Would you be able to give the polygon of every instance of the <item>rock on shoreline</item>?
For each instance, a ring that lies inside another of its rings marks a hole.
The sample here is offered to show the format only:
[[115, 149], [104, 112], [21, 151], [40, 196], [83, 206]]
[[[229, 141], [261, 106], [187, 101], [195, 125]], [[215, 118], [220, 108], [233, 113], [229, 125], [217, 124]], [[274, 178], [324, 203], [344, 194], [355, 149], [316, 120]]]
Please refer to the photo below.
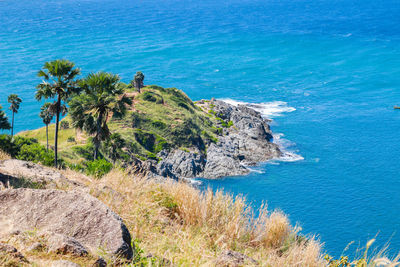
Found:
[[200, 101], [198, 105], [206, 110], [211, 110], [217, 117], [222, 119], [226, 123], [231, 122], [232, 126], [224, 128], [223, 132], [216, 143], [211, 143], [207, 149], [206, 153], [184, 151], [178, 149], [170, 151], [161, 151], [157, 156], [161, 159], [158, 163], [154, 162], [147, 163], [146, 167], [150, 175], [166, 177], [175, 179], [200, 177], [205, 178], [214, 179], [226, 176], [244, 175], [250, 172], [248, 167], [274, 158], [280, 157], [282, 154], [278, 146], [272, 142], [272, 134], [267, 120], [262, 117], [260, 113], [244, 105], [234, 106], [225, 102], [217, 100], [210, 101]]

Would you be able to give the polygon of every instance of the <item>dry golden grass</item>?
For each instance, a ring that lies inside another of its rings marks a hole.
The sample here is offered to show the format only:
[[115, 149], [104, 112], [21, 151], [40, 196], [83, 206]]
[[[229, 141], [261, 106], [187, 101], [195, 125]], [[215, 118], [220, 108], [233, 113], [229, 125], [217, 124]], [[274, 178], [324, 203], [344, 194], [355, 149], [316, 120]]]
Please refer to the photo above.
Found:
[[0, 160], [4, 160], [11, 159], [11, 156], [5, 152], [0, 149]]
[[[114, 170], [99, 180], [68, 170], [63, 170], [64, 175], [70, 179], [85, 185], [90, 193], [102, 201], [122, 217], [132, 236], [136, 247], [135, 263], [125, 264], [127, 266], [168, 266], [168, 262], [175, 266], [216, 266], [217, 257], [225, 250], [233, 250], [244, 254], [256, 260], [259, 266], [283, 267], [300, 266], [314, 267], [321, 266], [337, 267], [344, 266], [371, 267], [386, 266], [400, 266], [400, 254], [394, 258], [387, 257], [384, 250], [366, 255], [373, 241], [368, 242], [364, 254], [355, 260], [349, 260], [346, 256], [336, 260], [323, 259], [320, 242], [313, 237], [304, 238], [299, 235], [300, 227], [292, 227], [286, 215], [280, 211], [269, 212], [266, 205], [261, 206], [256, 217], [254, 212], [243, 197], [234, 197], [221, 191], [214, 192], [210, 189], [202, 192], [186, 183], [180, 183], [169, 180], [160, 181], [137, 177], [132, 177], [119, 170]], [[24, 254], [38, 266], [48, 266], [53, 260], [62, 259], [70, 260], [85, 266], [92, 265], [96, 258], [92, 257], [74, 258], [52, 254], [45, 251], [37, 251]], [[22, 243], [11, 242], [19, 248], [38, 240], [35, 235], [28, 235]], [[108, 266], [114, 266], [118, 263], [117, 259], [100, 254], [108, 262]], [[15, 264], [14, 259], [0, 256], [0, 264]], [[242, 266], [253, 266], [250, 261]], [[66, 188], [63, 190], [72, 190], [75, 188]]]
[[[91, 188], [91, 193], [100, 199], [122, 217], [135, 240], [135, 245], [144, 251], [143, 256], [149, 253], [156, 256], [156, 262], [160, 263], [162, 259], [167, 259], [173, 264], [179, 266], [212, 266], [221, 252], [227, 249], [243, 253], [259, 262], [260, 266], [325, 266], [325, 262], [322, 257], [320, 244], [312, 238], [307, 241], [297, 238], [298, 228], [291, 226], [287, 217], [280, 211], [268, 212], [266, 206], [261, 206], [258, 218], [242, 196], [234, 197], [220, 191], [214, 193], [210, 190], [202, 192], [187, 184], [168, 181], [159, 182], [143, 178], [132, 178], [120, 171], [114, 170], [100, 180], [80, 180]], [[79, 180], [78, 175], [74, 178]]]

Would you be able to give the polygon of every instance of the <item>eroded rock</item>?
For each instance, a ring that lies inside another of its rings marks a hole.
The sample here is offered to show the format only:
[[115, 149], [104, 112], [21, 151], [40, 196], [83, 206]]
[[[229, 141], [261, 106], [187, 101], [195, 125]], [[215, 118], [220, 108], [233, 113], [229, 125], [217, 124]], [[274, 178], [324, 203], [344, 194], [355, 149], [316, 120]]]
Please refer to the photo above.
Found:
[[[133, 254], [130, 234], [120, 217], [113, 212], [101, 202], [95, 198], [85, 193], [74, 191], [67, 192], [58, 190], [42, 189], [44, 190], [26, 189], [21, 188], [19, 189], [7, 189], [0, 192], [0, 231], [6, 231], [10, 233], [14, 231], [29, 231], [35, 229], [40, 233], [45, 234], [61, 235], [67, 238], [66, 244], [77, 244], [70, 240], [75, 240], [83, 247], [95, 254], [100, 248], [111, 254], [120, 255], [126, 258], [131, 258]], [[69, 251], [68, 245], [65, 250]]]
[[75, 186], [79, 186], [79, 184], [75, 182], [69, 180], [56, 170], [33, 163], [15, 159], [9, 159], [0, 162], [0, 183], [3, 183], [5, 185], [9, 184], [15, 188], [21, 187], [40, 188], [51, 188]]

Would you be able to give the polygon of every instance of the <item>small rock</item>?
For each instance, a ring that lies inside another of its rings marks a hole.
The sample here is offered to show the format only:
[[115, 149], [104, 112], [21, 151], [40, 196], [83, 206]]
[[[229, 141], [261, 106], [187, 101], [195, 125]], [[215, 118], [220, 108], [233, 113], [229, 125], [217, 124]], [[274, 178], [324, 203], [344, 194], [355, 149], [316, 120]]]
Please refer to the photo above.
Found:
[[227, 267], [237, 267], [245, 265], [250, 266], [248, 265], [253, 266], [258, 265], [257, 261], [241, 253], [229, 250], [226, 250], [221, 253], [221, 255], [217, 258], [216, 262], [216, 266]]
[[106, 262], [103, 258], [99, 257], [96, 261], [92, 266], [93, 267], [107, 267], [107, 263]]
[[55, 252], [55, 253], [64, 255], [69, 254], [76, 256], [84, 256], [88, 254], [88, 252], [86, 248], [75, 239], [71, 237], [69, 237], [59, 234], [53, 234], [48, 240], [49, 252]]
[[64, 260], [60, 260], [56, 261], [53, 261], [51, 265], [51, 267], [81, 267], [80, 265], [70, 261]]

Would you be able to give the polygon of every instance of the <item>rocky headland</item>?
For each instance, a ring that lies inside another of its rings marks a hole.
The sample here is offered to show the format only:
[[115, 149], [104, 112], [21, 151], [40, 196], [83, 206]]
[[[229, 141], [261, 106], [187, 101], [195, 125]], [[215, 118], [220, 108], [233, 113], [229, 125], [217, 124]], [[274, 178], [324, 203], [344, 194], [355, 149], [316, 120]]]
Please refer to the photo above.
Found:
[[170, 177], [175, 179], [199, 177], [213, 179], [228, 176], [244, 175], [250, 172], [248, 166], [253, 166], [260, 162], [266, 161], [281, 156], [281, 152], [278, 146], [272, 142], [272, 134], [267, 119], [263, 118], [260, 113], [244, 105], [234, 106], [223, 101], [216, 100], [208, 101], [201, 100], [195, 103], [205, 110], [211, 111], [218, 117], [227, 123], [231, 122], [232, 127], [224, 128], [216, 143], [211, 143], [204, 154], [199, 150], [193, 152], [177, 149], [169, 151], [162, 151], [157, 155], [162, 159], [150, 168], [150, 172], [165, 177]]
[[[273, 139], [268, 120], [250, 106], [242, 105], [233, 105], [223, 101], [213, 99], [209, 100], [192, 101], [184, 92], [175, 88], [164, 88], [157, 86], [145, 86], [139, 93], [122, 82], [122, 86], [126, 86], [124, 96], [133, 100], [125, 117], [117, 119], [111, 118], [108, 122], [110, 130], [118, 138], [108, 143], [121, 144], [121, 147], [110, 147], [106, 142], [100, 149], [101, 154], [110, 162], [117, 163], [134, 175], [140, 175], [152, 177], [165, 177], [177, 180], [191, 178], [203, 178], [214, 179], [229, 176], [245, 175], [250, 172], [249, 167], [261, 162], [280, 157], [282, 153], [277, 144], [273, 143]], [[62, 157], [69, 166], [85, 169], [84, 164], [93, 157], [93, 146], [90, 141], [90, 136], [76, 129], [69, 127], [71, 119], [68, 115], [64, 120], [67, 127], [60, 130], [60, 139], [59, 150]], [[19, 136], [37, 139], [41, 144], [45, 144], [44, 128], [36, 130], [24, 132]]]

